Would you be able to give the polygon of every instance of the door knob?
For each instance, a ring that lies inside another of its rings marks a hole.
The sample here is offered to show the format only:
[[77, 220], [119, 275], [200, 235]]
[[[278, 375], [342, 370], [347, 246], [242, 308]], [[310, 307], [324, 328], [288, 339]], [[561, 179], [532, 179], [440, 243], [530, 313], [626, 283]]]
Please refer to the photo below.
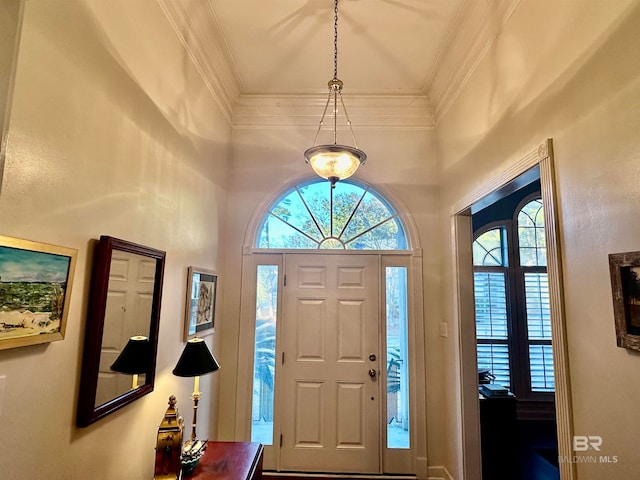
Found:
[[376, 370], [374, 369], [370, 369], [368, 372], [368, 373], [371, 378], [375, 378], [376, 376]]

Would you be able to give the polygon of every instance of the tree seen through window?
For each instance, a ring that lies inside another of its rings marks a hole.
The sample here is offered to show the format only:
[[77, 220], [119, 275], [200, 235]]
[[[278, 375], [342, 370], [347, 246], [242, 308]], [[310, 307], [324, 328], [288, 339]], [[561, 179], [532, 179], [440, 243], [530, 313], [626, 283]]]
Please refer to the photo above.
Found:
[[321, 180], [316, 180], [296, 187], [278, 199], [271, 208], [263, 221], [256, 245], [261, 248], [373, 250], [395, 250], [407, 248], [406, 236], [398, 215], [378, 194], [369, 187], [364, 187], [349, 181], [339, 182], [333, 190], [328, 182]]

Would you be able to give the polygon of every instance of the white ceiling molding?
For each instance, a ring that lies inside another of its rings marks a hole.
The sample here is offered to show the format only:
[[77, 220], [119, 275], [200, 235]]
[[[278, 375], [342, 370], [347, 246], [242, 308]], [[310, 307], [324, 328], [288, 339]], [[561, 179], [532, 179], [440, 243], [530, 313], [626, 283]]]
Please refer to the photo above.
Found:
[[[233, 116], [235, 103], [240, 94], [242, 82], [237, 73], [237, 69], [233, 67], [233, 60], [226, 45], [213, 9], [209, 1], [193, 0], [157, 0], [168, 19], [211, 94], [220, 107], [230, 123], [233, 123]], [[218, 28], [210, 28], [213, 24]]]
[[434, 103], [434, 114], [436, 124], [446, 113], [451, 106], [492, 43], [499, 34], [503, 26], [515, 10], [521, 0], [475, 0], [466, 2], [455, 21], [444, 45], [433, 68], [431, 76], [425, 85], [425, 89]]
[[[345, 104], [354, 129], [390, 129], [397, 128], [405, 130], [418, 129], [432, 129], [434, 125], [433, 113], [429, 99], [423, 95], [345, 95]], [[310, 127], [317, 128], [326, 102], [326, 96], [310, 95], [240, 95], [234, 114], [234, 128], [279, 127]], [[343, 118], [338, 116], [339, 129], [347, 129]]]
[[[446, 113], [493, 41], [518, 4], [520, 0], [466, 0], [451, 26], [436, 61], [421, 90], [392, 93], [388, 91], [346, 91], [344, 97], [354, 128], [432, 128]], [[244, 83], [215, 13], [213, 0], [157, 0], [211, 94], [233, 127], [286, 126], [298, 126], [317, 125], [326, 99], [326, 94], [258, 95], [245, 93]]]

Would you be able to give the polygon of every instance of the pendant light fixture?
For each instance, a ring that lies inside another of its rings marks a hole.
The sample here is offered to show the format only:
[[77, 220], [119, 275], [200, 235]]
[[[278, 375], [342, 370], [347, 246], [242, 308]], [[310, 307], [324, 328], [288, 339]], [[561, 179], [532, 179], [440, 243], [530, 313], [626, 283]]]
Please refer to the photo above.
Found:
[[[339, 180], [343, 180], [353, 175], [360, 165], [364, 164], [367, 158], [365, 153], [357, 147], [356, 139], [342, 97], [343, 82], [337, 78], [338, 50], [338, 0], [334, 0], [334, 76], [328, 83], [329, 93], [314, 141], [314, 146], [306, 150], [304, 154], [306, 162], [310, 164], [315, 173], [321, 177], [329, 180], [333, 189]], [[355, 147], [338, 144], [337, 139], [337, 127], [338, 99], [351, 133]], [[331, 102], [333, 103], [333, 144], [316, 145], [320, 131], [323, 126], [328, 107]]]

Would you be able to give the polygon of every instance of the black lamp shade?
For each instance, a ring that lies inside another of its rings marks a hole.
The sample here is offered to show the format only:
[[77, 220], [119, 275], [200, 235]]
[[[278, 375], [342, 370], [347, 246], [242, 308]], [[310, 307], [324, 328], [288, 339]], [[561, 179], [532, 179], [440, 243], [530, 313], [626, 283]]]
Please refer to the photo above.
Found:
[[203, 339], [199, 338], [194, 338], [187, 342], [181, 356], [178, 361], [173, 371], [173, 375], [184, 377], [195, 377], [216, 371], [221, 367], [211, 353]]
[[139, 374], [147, 372], [150, 360], [150, 344], [148, 338], [143, 336], [135, 336], [130, 338], [125, 347], [110, 368], [114, 371], [126, 374]]

